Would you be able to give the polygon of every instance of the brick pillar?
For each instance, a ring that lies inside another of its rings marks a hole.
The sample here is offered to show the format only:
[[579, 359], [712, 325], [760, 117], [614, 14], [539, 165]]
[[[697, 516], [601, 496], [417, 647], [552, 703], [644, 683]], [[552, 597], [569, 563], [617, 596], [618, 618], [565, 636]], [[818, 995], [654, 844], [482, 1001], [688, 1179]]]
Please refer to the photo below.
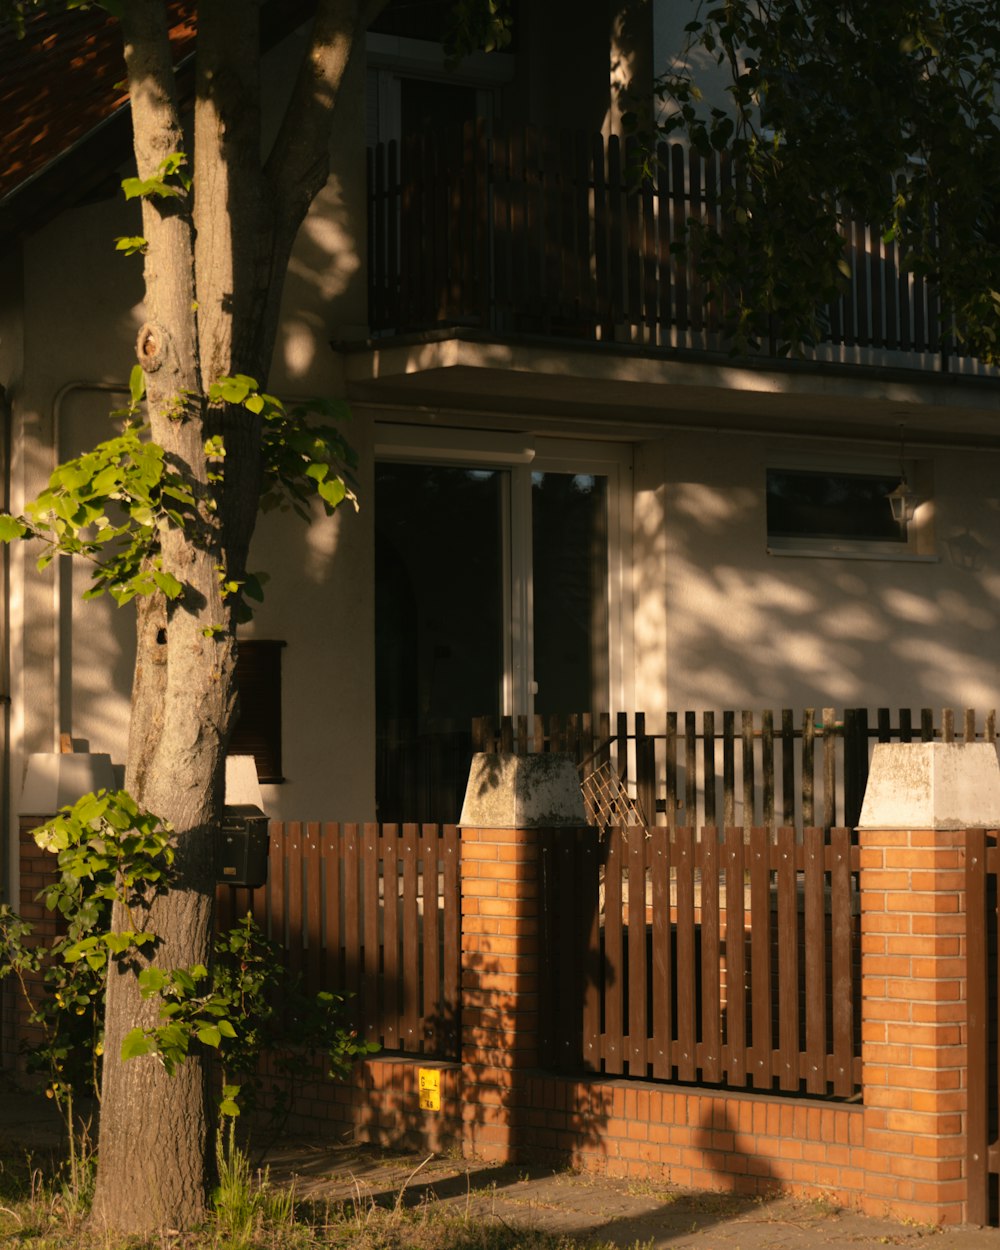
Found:
[[506, 1162], [515, 1161], [522, 1124], [522, 1076], [538, 1066], [540, 917], [539, 829], [556, 825], [580, 826], [585, 822], [577, 772], [569, 757], [553, 755], [478, 755], [474, 758], [461, 824], [462, 931], [461, 940], [461, 1078], [464, 1149], [480, 1158]]
[[965, 1115], [968, 1104], [966, 1049], [964, 844], [966, 827], [1000, 825], [1000, 775], [993, 745], [933, 743], [877, 745], [859, 828], [861, 854], [862, 1030], [865, 1196], [863, 1204], [868, 1212], [935, 1223], [956, 1223], [966, 1219]]

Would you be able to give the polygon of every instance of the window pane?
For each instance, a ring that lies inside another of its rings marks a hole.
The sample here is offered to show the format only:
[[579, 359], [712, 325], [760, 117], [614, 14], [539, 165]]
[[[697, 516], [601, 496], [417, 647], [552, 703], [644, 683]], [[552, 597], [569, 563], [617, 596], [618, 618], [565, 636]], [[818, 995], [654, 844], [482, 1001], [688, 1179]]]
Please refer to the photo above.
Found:
[[906, 532], [893, 519], [888, 495], [898, 484], [900, 476], [795, 470], [769, 469], [767, 473], [767, 528], [769, 537], [786, 538], [840, 539], [906, 543]]
[[606, 710], [608, 681], [607, 528], [607, 478], [590, 475], [545, 472], [532, 474], [534, 672], [538, 688], [535, 703], [536, 714], [546, 715]]

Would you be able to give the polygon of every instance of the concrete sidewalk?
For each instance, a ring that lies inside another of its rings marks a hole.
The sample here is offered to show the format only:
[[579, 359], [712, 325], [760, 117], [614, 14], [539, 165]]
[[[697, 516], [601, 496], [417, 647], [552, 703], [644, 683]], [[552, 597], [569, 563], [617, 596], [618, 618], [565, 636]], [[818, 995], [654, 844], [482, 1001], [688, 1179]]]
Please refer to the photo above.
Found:
[[656, 1250], [865, 1250], [869, 1247], [925, 1247], [929, 1250], [1000, 1250], [1000, 1230], [971, 1228], [946, 1229], [866, 1217], [821, 1200], [746, 1198], [724, 1193], [683, 1191], [666, 1182], [627, 1182], [584, 1174], [481, 1164], [465, 1160], [399, 1155], [354, 1147], [286, 1140], [266, 1155], [272, 1181], [294, 1184], [295, 1193], [305, 1200], [395, 1203], [402, 1192], [407, 1203], [441, 1202], [459, 1211], [586, 1239], [609, 1241], [623, 1248], [652, 1246]]
[[[683, 1191], [664, 1181], [628, 1182], [572, 1172], [497, 1166], [454, 1158], [412, 1156], [329, 1142], [287, 1137], [270, 1148], [262, 1158], [273, 1182], [292, 1186], [300, 1201], [395, 1204], [401, 1193], [406, 1204], [441, 1203], [459, 1212], [616, 1244], [621, 1247], [650, 1246], [658, 1250], [867, 1250], [885, 1246], [925, 1248], [929, 1250], [1000, 1250], [1000, 1229], [938, 1228], [863, 1216], [821, 1200], [745, 1198], [723, 1193]], [[5, 1150], [57, 1147], [61, 1137], [61, 1122], [51, 1102], [40, 1095], [22, 1091], [0, 1073], [0, 1134]]]

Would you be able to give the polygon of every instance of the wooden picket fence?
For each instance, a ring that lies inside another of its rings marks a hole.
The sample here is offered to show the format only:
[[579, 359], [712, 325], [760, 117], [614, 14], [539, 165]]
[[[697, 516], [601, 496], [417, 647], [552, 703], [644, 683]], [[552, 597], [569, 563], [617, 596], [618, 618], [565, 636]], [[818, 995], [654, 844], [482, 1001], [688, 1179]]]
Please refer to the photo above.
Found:
[[807, 828], [800, 839], [793, 828], [704, 830], [635, 827], [609, 830], [603, 837], [593, 830], [547, 832], [543, 846], [543, 935], [542, 1035], [544, 1063], [561, 1071], [589, 1070], [613, 1075], [752, 1088], [759, 1091], [851, 1098], [860, 1086], [860, 913], [857, 886], [859, 855], [848, 828]]
[[289, 972], [302, 977], [307, 990], [346, 993], [348, 1017], [364, 1038], [385, 1048], [443, 1058], [458, 1058], [458, 1030], [460, 914], [458, 830], [453, 826], [271, 822], [267, 885], [255, 890], [222, 886], [218, 894], [219, 925], [226, 926], [250, 911], [266, 935], [286, 949]]
[[479, 718], [473, 723], [472, 742], [474, 751], [567, 752], [579, 766], [582, 782], [593, 776], [611, 778], [632, 803], [641, 823], [679, 827], [761, 825], [773, 830], [781, 826], [857, 826], [872, 752], [877, 741], [996, 741], [996, 711], [980, 716], [972, 708], [962, 712], [877, 708], [873, 716], [868, 708], [807, 708], [799, 714], [791, 710], [670, 712], [659, 718], [638, 714], [585, 713], [551, 717]]

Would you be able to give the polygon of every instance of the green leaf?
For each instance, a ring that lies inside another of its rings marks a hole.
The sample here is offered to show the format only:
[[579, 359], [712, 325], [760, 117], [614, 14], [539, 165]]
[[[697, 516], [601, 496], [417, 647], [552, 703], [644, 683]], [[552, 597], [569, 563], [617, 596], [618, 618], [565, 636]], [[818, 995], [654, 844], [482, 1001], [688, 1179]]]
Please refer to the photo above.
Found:
[[182, 595], [184, 588], [177, 578], [168, 572], [155, 569], [152, 573], [153, 580], [168, 600], [175, 600]]
[[121, 1049], [121, 1059], [125, 1061], [149, 1053], [152, 1049], [152, 1043], [141, 1028], [132, 1029], [123, 1039]]
[[145, 397], [146, 389], [146, 377], [141, 365], [137, 364], [132, 369], [130, 373], [129, 384], [130, 393], [133, 406], [137, 406]]
[[148, 246], [147, 240], [141, 236], [121, 236], [114, 239], [116, 250], [122, 252], [127, 256], [131, 256], [137, 253], [144, 253]]
[[338, 477], [319, 483], [317, 487], [318, 494], [330, 508], [335, 508], [342, 502], [346, 495], [346, 489], [344, 481]]
[[214, 1048], [218, 1048], [221, 1042], [222, 1035], [219, 1027], [214, 1024], [206, 1024], [201, 1026], [197, 1030], [197, 1037], [200, 1042], [205, 1045]]
[[25, 536], [29, 532], [27, 527], [18, 519], [8, 514], [0, 514], [0, 542], [9, 542]]
[[150, 967], [142, 970], [139, 974], [138, 979], [140, 989], [144, 997], [148, 997], [155, 993], [161, 992], [168, 982], [167, 974], [162, 969]]

